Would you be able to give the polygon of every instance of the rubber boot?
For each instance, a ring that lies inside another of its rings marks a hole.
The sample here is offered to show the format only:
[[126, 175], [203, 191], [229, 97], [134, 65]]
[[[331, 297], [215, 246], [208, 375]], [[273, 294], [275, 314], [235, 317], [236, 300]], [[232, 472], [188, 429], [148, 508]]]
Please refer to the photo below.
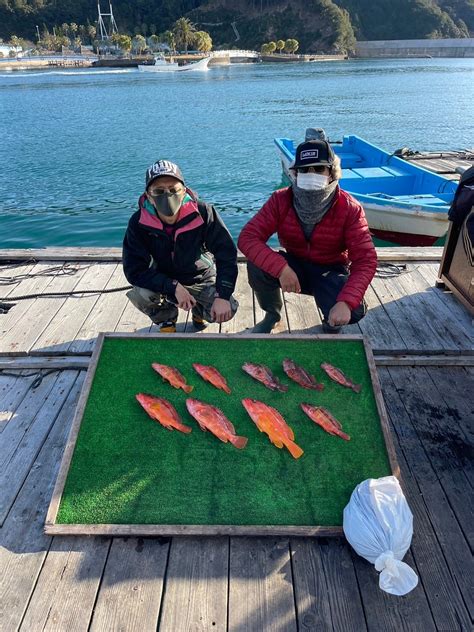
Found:
[[270, 333], [272, 330], [281, 319], [281, 312], [283, 304], [280, 289], [275, 289], [273, 290], [255, 291], [255, 295], [262, 310], [266, 312], [263, 320], [256, 324], [252, 329], [252, 333]]

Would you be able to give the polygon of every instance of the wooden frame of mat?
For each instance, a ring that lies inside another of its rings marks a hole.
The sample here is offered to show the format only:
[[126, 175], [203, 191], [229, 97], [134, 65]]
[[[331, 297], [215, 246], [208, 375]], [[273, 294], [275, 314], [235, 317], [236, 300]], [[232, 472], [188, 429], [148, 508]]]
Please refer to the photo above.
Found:
[[[163, 334], [99, 333], [78, 403], [45, 522], [45, 534], [52, 535], [163, 536], [178, 535], [231, 535], [264, 536], [343, 536], [342, 526], [322, 526], [274, 525], [160, 525], [138, 524], [57, 524], [56, 520], [85, 408], [91, 388], [105, 338], [163, 338]], [[361, 335], [302, 335], [289, 334], [275, 336], [275, 341], [281, 339], [296, 340], [321, 339], [362, 341], [366, 357], [390, 466], [394, 476], [400, 478], [400, 471], [390, 430], [385, 406], [375, 364], [373, 353], [366, 337]], [[269, 338], [264, 334], [206, 334], [205, 338], [215, 338], [219, 339], [232, 338], [244, 339]], [[166, 338], [195, 339], [195, 334], [166, 334]]]

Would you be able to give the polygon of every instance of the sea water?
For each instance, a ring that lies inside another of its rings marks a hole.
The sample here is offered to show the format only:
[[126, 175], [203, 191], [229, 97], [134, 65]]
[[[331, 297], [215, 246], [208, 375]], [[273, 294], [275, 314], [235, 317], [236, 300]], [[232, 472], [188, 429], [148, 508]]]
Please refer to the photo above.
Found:
[[274, 137], [287, 137], [302, 141], [306, 127], [324, 127], [331, 141], [341, 140], [344, 134], [356, 134], [390, 152], [405, 146], [417, 150], [449, 150], [471, 148], [474, 144], [474, 59], [414, 59], [410, 60], [358, 60], [343, 62], [276, 64], [250, 64], [211, 68], [207, 73], [140, 73], [134, 69], [89, 69], [0, 72], [0, 248], [59, 246], [120, 246], [129, 216], [136, 210], [139, 195], [143, 192], [146, 167], [161, 157], [179, 163], [188, 185], [218, 209], [235, 239], [248, 219], [261, 207], [272, 191], [283, 185], [281, 167], [273, 142]]

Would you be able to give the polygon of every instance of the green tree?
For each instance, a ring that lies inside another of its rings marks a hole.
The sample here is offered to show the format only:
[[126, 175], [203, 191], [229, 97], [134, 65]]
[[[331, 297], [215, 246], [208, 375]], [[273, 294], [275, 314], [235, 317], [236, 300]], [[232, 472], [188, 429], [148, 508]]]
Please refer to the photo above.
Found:
[[184, 48], [185, 52], [187, 52], [189, 44], [192, 44], [196, 32], [196, 28], [194, 24], [187, 18], [181, 17], [174, 23], [173, 27], [173, 31], [175, 38], [176, 44], [180, 49]]
[[146, 39], [140, 34], [136, 34], [138, 35], [135, 35], [132, 41], [132, 45], [133, 49], [137, 51], [139, 55], [140, 54], [145, 50], [146, 46]]
[[271, 52], [271, 50], [268, 43], [265, 43], [261, 45], [261, 53], [265, 55], [269, 55]]
[[164, 43], [168, 45], [171, 50], [174, 51], [176, 50], [176, 40], [173, 31], [169, 30], [168, 30], [163, 33], [159, 35], [159, 39]]
[[158, 50], [160, 43], [160, 39], [156, 34], [149, 36], [148, 41], [149, 45], [152, 51], [154, 51]]
[[74, 22], [71, 22], [69, 26], [69, 30], [71, 34], [73, 37], [77, 34], [79, 29], [78, 25]]
[[11, 46], [18, 47], [20, 46], [20, 39], [18, 36], [14, 35], [12, 35], [9, 42]]
[[268, 43], [268, 47], [269, 47], [270, 54], [273, 54], [275, 51], [277, 47], [276, 43], [272, 41]]
[[93, 25], [89, 24], [88, 26], [87, 24], [87, 33], [89, 37], [91, 43], [93, 43], [96, 36], [96, 31], [97, 33], [96, 27]]
[[290, 53], [294, 53], [298, 50], [299, 46], [299, 42], [295, 39], [289, 39], [285, 40], [285, 44], [284, 48], [285, 52]]
[[278, 39], [276, 43], [276, 48], [280, 54], [283, 49], [284, 49], [285, 45], [285, 41], [281, 39]]
[[212, 40], [208, 32], [202, 31], [196, 31], [194, 41], [194, 45], [198, 51], [205, 52], [210, 52], [212, 49]]
[[123, 34], [116, 33], [112, 35], [111, 39], [114, 44], [123, 51], [127, 53], [132, 49], [132, 40], [130, 36]]

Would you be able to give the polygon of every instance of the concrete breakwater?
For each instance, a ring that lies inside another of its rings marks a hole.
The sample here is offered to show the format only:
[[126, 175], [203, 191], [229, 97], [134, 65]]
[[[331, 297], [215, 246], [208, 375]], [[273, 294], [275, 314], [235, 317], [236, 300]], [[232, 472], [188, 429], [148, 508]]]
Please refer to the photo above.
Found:
[[453, 39], [435, 39], [401, 40], [361, 41], [356, 43], [355, 57], [361, 58], [414, 57], [438, 57], [469, 58], [474, 57], [474, 38], [469, 38]]

